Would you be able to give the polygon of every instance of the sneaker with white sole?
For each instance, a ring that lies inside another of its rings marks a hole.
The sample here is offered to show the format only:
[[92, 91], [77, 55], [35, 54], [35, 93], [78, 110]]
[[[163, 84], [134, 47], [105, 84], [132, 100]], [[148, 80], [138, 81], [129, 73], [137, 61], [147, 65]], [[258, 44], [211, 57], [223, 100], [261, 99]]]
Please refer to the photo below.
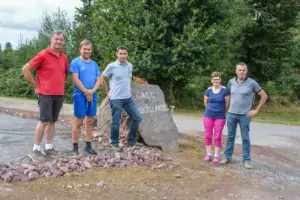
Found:
[[44, 156], [40, 150], [39, 152], [36, 148], [35, 150], [31, 150], [28, 155], [29, 158], [33, 161], [38, 162], [42, 162], [46, 160], [44, 157]]
[[225, 158], [223, 159], [217, 163], [224, 165], [229, 163], [229, 160], [228, 160]]
[[45, 154], [50, 156], [53, 157], [58, 157], [59, 156], [59, 152], [54, 149], [55, 148], [50, 148], [52, 149], [45, 149], [44, 152]]
[[116, 146], [112, 145], [111, 149], [116, 152], [121, 152], [122, 150], [123, 149], [118, 146]]
[[253, 168], [250, 162], [245, 162], [244, 165], [246, 169], [252, 169]]

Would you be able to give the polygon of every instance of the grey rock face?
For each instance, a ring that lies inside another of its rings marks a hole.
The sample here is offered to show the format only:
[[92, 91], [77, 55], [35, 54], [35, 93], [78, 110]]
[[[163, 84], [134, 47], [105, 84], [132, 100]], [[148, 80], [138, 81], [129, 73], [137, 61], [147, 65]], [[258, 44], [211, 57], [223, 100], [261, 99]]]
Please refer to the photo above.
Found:
[[[164, 151], [178, 151], [178, 130], [168, 107], [165, 101], [164, 95], [161, 89], [156, 85], [137, 84], [133, 84], [131, 92], [132, 96], [138, 107], [142, 116], [142, 121], [139, 127], [139, 132], [145, 143], [149, 146], [159, 147]], [[108, 98], [105, 98], [101, 104], [98, 111], [98, 118], [97, 123], [99, 130], [98, 134], [93, 137], [99, 137], [98, 141], [106, 142], [109, 141], [110, 135], [110, 127], [112, 120], [111, 114], [111, 110]], [[123, 113], [122, 115], [120, 129], [120, 143], [126, 143], [129, 133], [129, 129], [130, 119], [128, 115]]]
[[147, 145], [160, 147], [164, 151], [178, 151], [178, 130], [168, 107], [165, 101], [164, 95], [162, 91], [159, 87], [160, 86], [154, 85], [134, 84], [132, 87], [132, 94], [133, 98], [137, 105], [142, 115], [142, 121], [139, 128], [140, 133], [143, 139]]

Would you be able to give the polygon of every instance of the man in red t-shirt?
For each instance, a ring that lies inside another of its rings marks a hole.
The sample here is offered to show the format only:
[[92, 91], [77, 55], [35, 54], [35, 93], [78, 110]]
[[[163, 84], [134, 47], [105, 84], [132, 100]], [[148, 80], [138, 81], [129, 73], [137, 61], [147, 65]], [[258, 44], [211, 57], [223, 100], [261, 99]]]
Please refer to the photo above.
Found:
[[[57, 156], [57, 151], [53, 147], [52, 142], [54, 135], [55, 127], [55, 123], [57, 120], [63, 104], [65, 84], [68, 71], [68, 63], [67, 58], [61, 49], [64, 44], [64, 33], [59, 31], [53, 33], [50, 38], [51, 46], [45, 49], [40, 52], [22, 68], [25, 77], [30, 84], [33, 85], [35, 92], [39, 99], [38, 101], [40, 113], [40, 121], [37, 126], [35, 132], [35, 137], [34, 146], [28, 156], [35, 161], [43, 161], [40, 144], [42, 140], [44, 132], [46, 133], [46, 143], [43, 152], [52, 157]], [[32, 69], [36, 69], [36, 81], [32, 74]]]

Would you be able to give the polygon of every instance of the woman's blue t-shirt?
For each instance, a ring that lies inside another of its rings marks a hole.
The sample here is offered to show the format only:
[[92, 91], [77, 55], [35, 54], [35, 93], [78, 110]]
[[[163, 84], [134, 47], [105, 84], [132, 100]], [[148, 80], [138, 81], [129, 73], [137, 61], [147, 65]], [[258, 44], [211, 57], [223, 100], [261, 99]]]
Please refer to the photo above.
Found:
[[214, 118], [225, 119], [226, 106], [225, 101], [225, 97], [230, 95], [229, 91], [225, 88], [227, 87], [222, 86], [221, 90], [217, 93], [213, 93], [212, 88], [213, 87], [209, 87], [205, 92], [205, 96], [209, 97], [208, 98], [208, 101], [204, 115], [206, 117]]

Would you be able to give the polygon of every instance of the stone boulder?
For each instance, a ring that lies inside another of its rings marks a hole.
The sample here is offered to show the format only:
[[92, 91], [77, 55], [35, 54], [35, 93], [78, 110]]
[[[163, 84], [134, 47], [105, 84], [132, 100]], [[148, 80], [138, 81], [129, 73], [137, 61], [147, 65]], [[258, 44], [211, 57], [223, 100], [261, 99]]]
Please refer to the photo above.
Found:
[[[158, 147], [165, 151], [178, 151], [178, 130], [168, 107], [165, 101], [164, 95], [161, 89], [156, 85], [136, 84], [132, 84], [132, 88], [131, 90], [132, 96], [138, 107], [141, 113], [142, 117], [142, 121], [139, 127], [139, 133], [145, 143], [149, 146], [153, 146]], [[99, 131], [94, 137], [98, 137], [98, 140], [105, 143], [109, 141], [110, 131], [110, 127], [112, 120], [111, 114], [111, 110], [108, 98], [105, 98], [101, 104], [98, 111], [98, 116], [97, 123]], [[120, 130], [120, 141], [122, 144], [126, 143], [129, 132], [129, 128], [130, 120], [129, 116], [123, 111], [122, 116]]]
[[[102, 102], [99, 108], [98, 109], [98, 115], [97, 122], [98, 130], [93, 136], [97, 141], [102, 143], [105, 147], [106, 146], [110, 143], [110, 128], [112, 121], [111, 107], [110, 106], [109, 99], [106, 97]], [[119, 136], [120, 146], [124, 145], [126, 143], [129, 132], [129, 127], [130, 119], [126, 112], [123, 111], [122, 114], [119, 132], [120, 134]]]

